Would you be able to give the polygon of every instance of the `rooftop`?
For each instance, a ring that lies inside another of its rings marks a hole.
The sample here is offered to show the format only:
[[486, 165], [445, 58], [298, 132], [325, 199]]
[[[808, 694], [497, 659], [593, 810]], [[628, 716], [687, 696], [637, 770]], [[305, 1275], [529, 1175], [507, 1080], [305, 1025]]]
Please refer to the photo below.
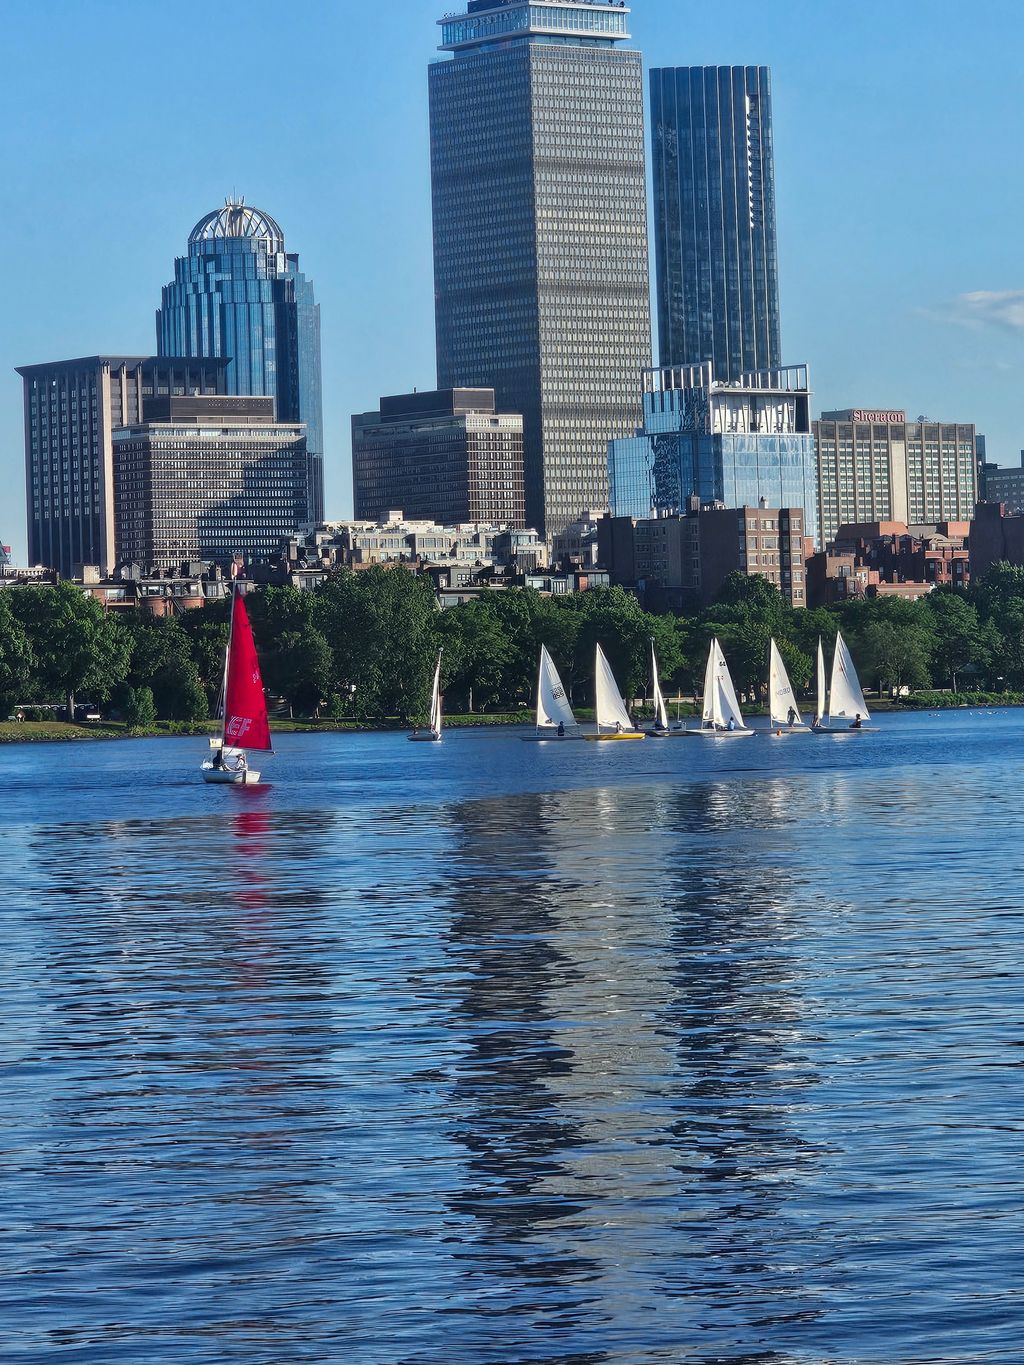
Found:
[[245, 204], [244, 197], [236, 200], [228, 197], [223, 207], [208, 214], [196, 224], [189, 236], [189, 247], [201, 246], [206, 242], [234, 239], [251, 239], [257, 242], [265, 242], [267, 251], [272, 254], [283, 253], [285, 248], [283, 231], [274, 219], [259, 209]]

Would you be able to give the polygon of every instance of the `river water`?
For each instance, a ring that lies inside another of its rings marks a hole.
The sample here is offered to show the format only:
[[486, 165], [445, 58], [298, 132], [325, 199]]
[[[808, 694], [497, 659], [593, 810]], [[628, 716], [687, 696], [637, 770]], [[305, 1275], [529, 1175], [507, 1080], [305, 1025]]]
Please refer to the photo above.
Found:
[[521, 743], [514, 732], [450, 732], [441, 746], [407, 744], [401, 735], [282, 736], [266, 790], [206, 788], [196, 780], [203, 742], [173, 740], [0, 749], [4, 802], [0, 1054], [0, 1357], [5, 1362], [345, 1362], [349, 1365], [646, 1365], [650, 1362], [1008, 1362], [1024, 1358], [1022, 1155], [1024, 712], [885, 718], [873, 735], [599, 745]]

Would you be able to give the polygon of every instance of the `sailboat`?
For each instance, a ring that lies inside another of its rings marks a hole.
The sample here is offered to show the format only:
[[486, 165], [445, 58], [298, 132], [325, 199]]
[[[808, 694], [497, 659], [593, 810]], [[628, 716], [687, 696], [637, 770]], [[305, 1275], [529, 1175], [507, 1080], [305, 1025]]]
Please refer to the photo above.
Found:
[[648, 737], [657, 739], [669, 737], [671, 732], [669, 725], [665, 700], [660, 684], [655, 645], [652, 637], [651, 644], [651, 660], [652, 696], [655, 712], [655, 717], [653, 727], [647, 731]]
[[837, 720], [850, 722], [846, 730], [864, 730], [866, 721], [870, 718], [863, 691], [852, 658], [841, 633], [837, 633], [833, 663], [828, 712], [829, 727]]
[[422, 731], [418, 729], [408, 736], [409, 740], [415, 742], [437, 742], [441, 741], [443, 720], [442, 711], [441, 682], [441, 668], [443, 648], [438, 653], [432, 687], [431, 704], [428, 731]]
[[709, 737], [745, 737], [754, 735], [754, 730], [746, 727], [728, 667], [718, 639], [714, 638], [711, 643], [705, 676], [702, 724], [700, 728], [685, 731], [688, 736]]
[[599, 643], [596, 647], [595, 676], [595, 701], [597, 733], [583, 735], [584, 739], [591, 741], [640, 740], [645, 737], [643, 733], [634, 729], [614, 676]]
[[812, 729], [816, 733], [823, 729], [827, 703], [826, 686], [826, 668], [822, 641], [820, 635], [817, 650], [816, 714]]
[[536, 741], [560, 740], [570, 738], [579, 738], [579, 729], [562, 682], [547, 647], [542, 644], [538, 674], [536, 716], [536, 734], [522, 736], [523, 740]]
[[225, 659], [223, 691], [223, 720], [221, 736], [210, 739], [211, 757], [204, 762], [201, 769], [203, 780], [208, 783], [247, 785], [259, 785], [261, 773], [248, 767], [247, 750], [273, 752], [268, 715], [259, 663], [251, 626], [244, 598], [237, 588], [233, 592], [229, 638]]
[[773, 637], [770, 642], [769, 659], [769, 699], [771, 734], [808, 733], [808, 728], [801, 717], [798, 704], [781, 653]]

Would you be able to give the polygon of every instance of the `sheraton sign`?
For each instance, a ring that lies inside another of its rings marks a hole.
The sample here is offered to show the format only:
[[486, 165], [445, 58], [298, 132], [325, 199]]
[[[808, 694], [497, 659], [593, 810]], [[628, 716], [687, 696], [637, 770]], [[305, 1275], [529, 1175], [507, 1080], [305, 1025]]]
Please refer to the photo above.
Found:
[[853, 410], [851, 417], [853, 422], [858, 423], [893, 424], [902, 424], [906, 422], [906, 411], [894, 410]]

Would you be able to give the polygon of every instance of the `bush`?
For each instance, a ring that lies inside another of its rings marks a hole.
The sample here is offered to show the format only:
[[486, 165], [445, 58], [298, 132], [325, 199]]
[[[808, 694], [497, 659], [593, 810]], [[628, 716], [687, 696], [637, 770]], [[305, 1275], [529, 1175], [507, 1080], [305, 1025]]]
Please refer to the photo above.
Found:
[[152, 689], [148, 687], [127, 687], [120, 702], [122, 718], [129, 729], [148, 729], [154, 727], [156, 720], [156, 709]]

